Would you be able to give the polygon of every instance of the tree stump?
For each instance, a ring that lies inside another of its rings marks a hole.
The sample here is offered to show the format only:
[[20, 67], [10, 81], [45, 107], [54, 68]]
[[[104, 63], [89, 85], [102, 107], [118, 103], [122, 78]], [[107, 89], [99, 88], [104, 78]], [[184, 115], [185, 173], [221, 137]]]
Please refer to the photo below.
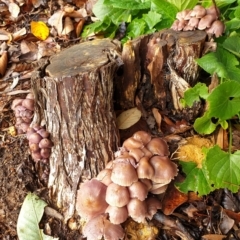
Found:
[[119, 134], [116, 126], [115, 115], [113, 107], [113, 80], [114, 74], [118, 66], [117, 57], [117, 46], [109, 40], [105, 39], [82, 43], [69, 48], [52, 57], [45, 71], [48, 76], [43, 78], [40, 85], [33, 79], [36, 97], [39, 104], [39, 112], [41, 112], [46, 122], [46, 126], [51, 135], [52, 142], [54, 143], [50, 159], [50, 171], [48, 185], [50, 193], [50, 197], [63, 212], [65, 221], [73, 216], [75, 209], [75, 204], [76, 192], [79, 187], [80, 182], [94, 177], [104, 168], [106, 163], [113, 159], [113, 154], [119, 145]]
[[179, 109], [175, 109], [173, 96], [171, 90], [172, 79], [174, 76], [183, 78], [190, 86], [194, 86], [197, 81], [199, 73], [199, 69], [198, 65], [195, 61], [195, 59], [201, 57], [206, 39], [206, 33], [200, 30], [184, 32], [178, 32], [168, 29], [150, 35], [144, 36], [128, 42], [124, 45], [122, 57], [124, 64], [124, 72], [123, 76], [116, 86], [118, 95], [117, 97], [120, 108], [127, 109], [134, 107], [136, 97], [137, 95], [146, 111], [154, 107], [162, 111], [169, 111], [181, 118], [184, 117], [190, 120], [198, 113], [198, 108], [186, 111], [179, 111]]

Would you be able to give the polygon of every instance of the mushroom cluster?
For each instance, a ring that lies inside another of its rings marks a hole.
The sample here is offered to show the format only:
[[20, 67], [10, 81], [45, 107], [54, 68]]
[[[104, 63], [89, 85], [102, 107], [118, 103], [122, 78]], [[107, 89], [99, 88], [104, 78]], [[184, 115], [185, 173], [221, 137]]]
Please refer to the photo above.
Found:
[[11, 107], [11, 108], [14, 112], [16, 118], [16, 122], [15, 126], [17, 130], [18, 134], [26, 133], [27, 130], [32, 120], [34, 108], [35, 101], [32, 93], [27, 94], [27, 95], [25, 99], [18, 98], [14, 100], [13, 101]]
[[40, 126], [36, 126], [32, 127], [28, 127], [26, 135], [29, 142], [29, 146], [33, 160], [36, 162], [40, 161], [40, 160], [45, 163], [49, 163], [48, 162], [51, 152], [51, 148], [53, 145], [53, 144], [49, 138], [50, 134], [48, 131], [46, 131], [44, 127]]
[[218, 19], [220, 14], [219, 10], [216, 6], [212, 6], [208, 8], [204, 8], [204, 7], [200, 5], [196, 5], [192, 10], [187, 9], [177, 13], [176, 18], [177, 18], [172, 25], [171, 28], [176, 31], [191, 31], [197, 29], [206, 31], [208, 35], [217, 37], [221, 36], [224, 32], [225, 30], [225, 26], [223, 22]]
[[[167, 143], [162, 138], [152, 138], [150, 134], [144, 131], [138, 131], [131, 137], [124, 141], [123, 146], [115, 154], [115, 159], [111, 161], [107, 164], [105, 169], [100, 172], [97, 177], [81, 184], [80, 188], [77, 193], [76, 209], [81, 218], [87, 221], [83, 229], [84, 236], [91, 240], [95, 236], [97, 229], [89, 227], [94, 223], [97, 227], [96, 218], [105, 219], [115, 226], [121, 227], [120, 224], [124, 222], [130, 217], [137, 222], [145, 222], [146, 218], [151, 219], [157, 210], [161, 208], [161, 202], [154, 194], [159, 194], [164, 192], [171, 181], [178, 173], [177, 166], [168, 158], [169, 152]], [[112, 239], [123, 239], [122, 232], [118, 230], [118, 234]]]

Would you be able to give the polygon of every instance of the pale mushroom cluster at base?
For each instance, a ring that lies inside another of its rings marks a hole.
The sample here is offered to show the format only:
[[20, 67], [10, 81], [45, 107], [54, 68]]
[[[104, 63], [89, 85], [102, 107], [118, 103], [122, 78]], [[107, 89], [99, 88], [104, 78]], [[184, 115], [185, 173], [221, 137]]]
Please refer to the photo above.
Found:
[[153, 194], [159, 194], [164, 192], [171, 181], [177, 174], [178, 170], [176, 164], [169, 159], [169, 152], [167, 143], [161, 138], [152, 138], [150, 134], [144, 131], [138, 131], [131, 137], [124, 141], [123, 146], [115, 154], [115, 159], [109, 162], [104, 170], [99, 173], [97, 177], [85, 182], [80, 185], [77, 195], [76, 209], [81, 218], [85, 220], [86, 224], [83, 229], [83, 235], [89, 239], [101, 239], [103, 235], [105, 240], [114, 240], [123, 239], [124, 232], [120, 224], [125, 222], [129, 216], [136, 222], [143, 223], [148, 219], [152, 219], [153, 215], [161, 208], [161, 201]]

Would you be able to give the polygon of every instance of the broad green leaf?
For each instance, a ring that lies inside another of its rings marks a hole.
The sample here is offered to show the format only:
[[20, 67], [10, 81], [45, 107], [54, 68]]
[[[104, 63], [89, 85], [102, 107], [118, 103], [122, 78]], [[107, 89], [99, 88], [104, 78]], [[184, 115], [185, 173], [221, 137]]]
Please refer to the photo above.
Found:
[[147, 24], [148, 28], [151, 29], [158, 23], [162, 20], [161, 19], [162, 15], [158, 13], [153, 11], [149, 11], [147, 14], [143, 14], [143, 16], [142, 17]]
[[176, 183], [176, 186], [180, 189], [178, 190], [185, 192], [186, 194], [189, 190], [190, 191], [198, 192], [199, 195], [206, 195], [212, 191], [214, 190], [209, 183], [209, 175], [207, 170], [203, 165], [203, 168], [198, 168], [196, 163], [192, 162], [184, 162], [180, 161], [183, 171], [186, 175], [186, 179], [182, 182], [180, 183]]
[[169, 2], [177, 7], [179, 11], [181, 11], [187, 9], [192, 9], [198, 2], [198, 0], [168, 0], [168, 2]]
[[108, 6], [112, 6], [114, 8], [126, 9], [130, 10], [143, 9], [150, 9], [151, 3], [149, 0], [138, 1], [136, 0], [123, 0], [119, 1], [115, 0], [104, 0], [104, 4]]
[[95, 16], [100, 20], [105, 20], [103, 19], [107, 16], [110, 16], [115, 12], [112, 6], [110, 5], [108, 5], [104, 4], [104, 0], [98, 0], [94, 5], [92, 10]]
[[233, 80], [238, 81], [240, 82], [240, 69], [236, 67], [239, 63], [239, 62], [235, 56], [231, 53], [219, 46], [218, 47], [216, 51], [217, 52], [214, 52], [207, 54], [201, 58], [196, 60], [199, 65], [206, 71], [211, 74], [212, 74], [216, 72], [218, 76], [224, 78]]
[[158, 12], [166, 16], [172, 20], [172, 22], [176, 19], [176, 15], [178, 11], [177, 7], [168, 2], [169, 1], [163, 0], [152, 0], [152, 2], [154, 5], [154, 7], [153, 8]]
[[126, 33], [129, 37], [134, 38], [136, 37], [144, 34], [146, 26], [146, 22], [142, 19], [135, 18], [132, 22], [128, 25]]
[[136, 108], [132, 108], [123, 112], [117, 117], [116, 122], [119, 129], [126, 129], [130, 127], [139, 121], [141, 117], [141, 111], [140, 111]]
[[233, 36], [226, 38], [226, 39], [223, 43], [223, 47], [229, 51], [231, 52], [238, 57], [240, 57], [240, 36], [236, 35], [234, 36]]
[[[232, 3], [236, 2], [236, 0], [215, 0], [216, 4], [219, 8], [221, 8], [225, 6], [230, 5]], [[213, 3], [212, 0], [205, 0], [203, 1], [202, 2], [203, 6], [206, 7], [212, 6]]]
[[206, 156], [206, 166], [209, 172], [210, 182], [210, 184], [213, 184], [215, 189], [223, 188], [227, 188], [233, 192], [237, 192], [239, 190], [240, 186], [240, 151], [238, 151], [233, 154], [226, 152], [222, 151], [219, 146], [216, 145], [211, 149], [208, 152]]
[[217, 124], [213, 123], [211, 119], [211, 117], [209, 117], [208, 112], [205, 112], [203, 116], [199, 118], [196, 119], [193, 126], [194, 126], [195, 131], [196, 131], [201, 134], [211, 134], [216, 128]]
[[44, 210], [44, 208], [47, 204], [42, 200], [38, 198], [35, 194], [29, 193], [26, 197], [23, 203], [18, 217], [17, 226], [17, 232], [19, 240], [50, 240], [57, 239], [50, 236], [45, 235], [42, 230], [39, 229], [39, 225], [38, 225], [42, 217]]
[[217, 86], [212, 92], [207, 99], [209, 103], [209, 107], [208, 112], [209, 117], [213, 117], [218, 118], [221, 120], [226, 120], [231, 118], [235, 115], [240, 112], [240, 85], [238, 82], [232, 81], [227, 81]]
[[191, 107], [194, 103], [195, 102], [200, 101], [200, 96], [202, 99], [206, 99], [208, 95], [208, 89], [206, 85], [206, 84], [198, 82], [194, 87], [190, 88], [186, 91], [184, 93], [184, 102], [187, 106]]
[[225, 25], [226, 25], [226, 29], [227, 31], [240, 29], [240, 19], [238, 18], [233, 18], [235, 19], [231, 19], [231, 20], [226, 22]]

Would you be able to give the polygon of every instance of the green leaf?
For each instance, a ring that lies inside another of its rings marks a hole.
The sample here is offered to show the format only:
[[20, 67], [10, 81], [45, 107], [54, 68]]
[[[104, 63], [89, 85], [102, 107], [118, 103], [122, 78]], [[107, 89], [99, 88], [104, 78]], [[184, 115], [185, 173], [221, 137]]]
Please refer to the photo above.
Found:
[[235, 19], [231, 19], [231, 20], [226, 22], [225, 24], [226, 26], [226, 30], [230, 31], [231, 30], [235, 30], [240, 29], [240, 19], [238, 18], [233, 18]]
[[143, 35], [145, 30], [146, 24], [146, 22], [142, 19], [136, 19], [138, 18], [135, 19], [128, 25], [126, 33], [128, 37], [134, 38], [138, 36]]
[[147, 0], [140, 1], [134, 0], [123, 0], [119, 1], [113, 0], [105, 0], [104, 3], [105, 5], [112, 6], [114, 8], [126, 9], [130, 10], [143, 9], [150, 9], [151, 3], [151, 1]]
[[240, 151], [238, 151], [233, 154], [222, 151], [219, 146], [215, 146], [209, 150], [206, 157], [206, 166], [209, 172], [210, 180], [210, 184], [213, 184], [215, 189], [223, 188], [227, 188], [233, 192], [237, 192], [239, 190], [240, 182]]
[[198, 0], [168, 0], [168, 2], [169, 2], [177, 7], [179, 11], [181, 11], [187, 9], [192, 9], [198, 2]]
[[98, 0], [94, 5], [92, 10], [94, 14], [98, 19], [103, 21], [106, 16], [111, 16], [111, 13], [112, 15], [114, 10], [112, 6], [104, 4], [104, 0]]
[[167, 1], [163, 0], [152, 0], [152, 3], [156, 6], [152, 7], [158, 12], [166, 16], [172, 20], [173, 23], [174, 19], [175, 21], [176, 15], [178, 11], [177, 7], [173, 5]]
[[226, 39], [223, 43], [223, 47], [229, 51], [231, 52], [238, 57], [240, 57], [240, 36], [236, 35], [234, 36], [233, 36], [226, 38]]
[[187, 106], [191, 107], [194, 103], [195, 102], [200, 101], [200, 96], [202, 99], [206, 99], [209, 94], [208, 93], [208, 86], [207, 88], [206, 84], [198, 82], [194, 87], [190, 88], [186, 91], [184, 93], [184, 102]]
[[151, 29], [158, 23], [162, 20], [161, 19], [162, 15], [158, 13], [153, 11], [149, 11], [147, 14], [143, 14], [142, 16], [143, 20], [147, 23], [148, 28]]
[[224, 78], [233, 80], [238, 81], [240, 82], [240, 69], [236, 67], [239, 63], [239, 62], [235, 56], [226, 50], [219, 46], [218, 47], [216, 51], [217, 52], [214, 52], [207, 54], [201, 58], [196, 60], [199, 65], [206, 71], [212, 75], [215, 71], [216, 72], [218, 76]]
[[39, 229], [39, 225], [38, 225], [42, 217], [44, 210], [44, 208], [47, 204], [42, 200], [38, 198], [35, 194], [29, 193], [26, 197], [23, 203], [18, 217], [17, 226], [17, 232], [19, 240], [44, 240], [57, 239], [59, 238], [55, 238], [45, 235], [42, 230]]
[[192, 162], [184, 162], [180, 161], [183, 171], [186, 175], [186, 179], [181, 183], [176, 183], [176, 186], [180, 189], [178, 190], [185, 192], [186, 194], [189, 190], [190, 191], [198, 192], [199, 195], [206, 195], [212, 191], [214, 190], [209, 183], [209, 175], [207, 170], [205, 167], [201, 168], [198, 168], [196, 163]]
[[207, 99], [209, 103], [209, 107], [208, 112], [209, 117], [213, 117], [218, 118], [221, 120], [226, 120], [231, 118], [235, 115], [240, 112], [240, 85], [238, 82], [232, 81], [227, 81], [217, 86], [212, 92]]
[[209, 117], [208, 112], [205, 112], [203, 116], [199, 118], [196, 119], [193, 126], [194, 126], [195, 131], [196, 131], [201, 134], [211, 134], [216, 128], [217, 124], [213, 123], [210, 116]]

